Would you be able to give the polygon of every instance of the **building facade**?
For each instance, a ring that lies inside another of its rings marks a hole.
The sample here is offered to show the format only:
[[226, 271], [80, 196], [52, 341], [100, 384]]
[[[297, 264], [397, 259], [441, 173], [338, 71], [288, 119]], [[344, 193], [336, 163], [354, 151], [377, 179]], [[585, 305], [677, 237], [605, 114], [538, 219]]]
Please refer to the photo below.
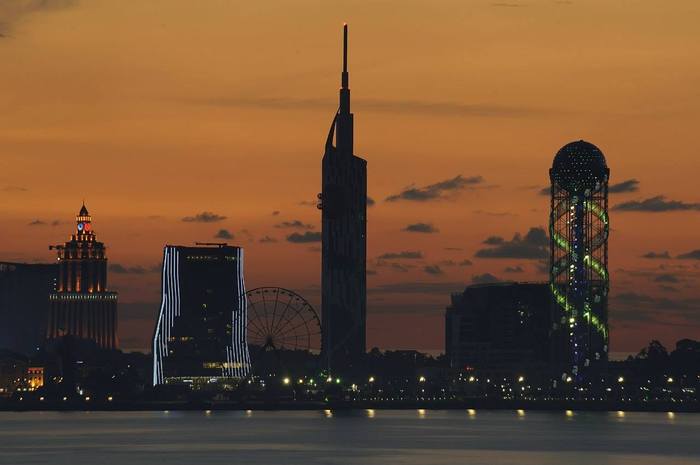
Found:
[[101, 348], [118, 349], [117, 293], [108, 290], [107, 281], [107, 257], [104, 243], [97, 241], [92, 225], [92, 218], [84, 204], [76, 218], [76, 231], [67, 242], [49, 247], [58, 251], [58, 273], [56, 291], [49, 296], [50, 306], [47, 335], [49, 340], [67, 336], [93, 341]]
[[56, 289], [59, 268], [57, 264], [31, 264], [0, 262], [0, 349], [5, 349], [28, 356], [32, 355], [43, 346], [47, 331], [47, 325], [49, 318], [49, 297]]
[[191, 247], [165, 246], [162, 273], [162, 300], [153, 340], [153, 385], [168, 384], [183, 384], [195, 389], [204, 388], [208, 385], [226, 385], [248, 375], [250, 368], [250, 358], [246, 339], [247, 321], [247, 305], [243, 272], [243, 248], [217, 244], [212, 246]]
[[553, 352], [562, 371], [562, 376], [580, 380], [586, 368], [607, 361], [608, 347], [608, 239], [609, 229], [608, 206], [608, 188], [609, 172], [604, 155], [596, 146], [584, 141], [577, 141], [566, 145], [556, 154], [550, 171], [551, 187], [551, 210], [550, 223], [551, 257], [550, 285], [554, 303], [553, 342]]
[[322, 191], [319, 195], [319, 207], [322, 211], [322, 360], [329, 371], [342, 371], [350, 368], [364, 355], [366, 347], [366, 254], [367, 162], [353, 154], [353, 115], [350, 108], [350, 93], [347, 66], [347, 24], [344, 28], [343, 66], [339, 108], [333, 120], [327, 139], [322, 164]]
[[541, 365], [547, 363], [549, 358], [550, 308], [551, 301], [548, 283], [495, 283], [468, 286], [462, 293], [453, 294], [445, 315], [445, 350], [451, 367], [463, 369], [475, 368], [502, 369], [521, 367], [526, 364]]

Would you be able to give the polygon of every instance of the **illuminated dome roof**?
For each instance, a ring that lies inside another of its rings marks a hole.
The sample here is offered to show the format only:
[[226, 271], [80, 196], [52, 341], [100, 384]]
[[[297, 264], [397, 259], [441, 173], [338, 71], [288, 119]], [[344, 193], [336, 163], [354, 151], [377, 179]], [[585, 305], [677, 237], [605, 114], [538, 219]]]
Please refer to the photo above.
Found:
[[582, 193], [598, 190], [603, 183], [608, 182], [609, 170], [606, 164], [605, 156], [599, 148], [588, 142], [581, 140], [566, 145], [559, 150], [554, 159], [550, 174], [551, 182], [571, 193]]

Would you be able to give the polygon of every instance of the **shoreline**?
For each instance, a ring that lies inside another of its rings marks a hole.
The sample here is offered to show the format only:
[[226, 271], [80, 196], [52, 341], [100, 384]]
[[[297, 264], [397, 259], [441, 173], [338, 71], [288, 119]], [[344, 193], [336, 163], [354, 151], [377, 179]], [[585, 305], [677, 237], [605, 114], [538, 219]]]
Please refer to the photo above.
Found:
[[157, 401], [139, 402], [139, 401], [76, 403], [26, 401], [22, 402], [16, 401], [0, 402], [0, 412], [47, 411], [123, 411], [303, 411], [325, 411], [346, 412], [373, 410], [415, 410], [419, 409], [432, 410], [518, 410], [564, 412], [568, 411], [581, 412], [613, 412], [700, 413], [700, 402], [678, 402], [664, 401], [642, 402], [571, 401], [533, 401], [490, 399], [470, 399], [466, 400], [423, 401], [335, 401], [325, 402], [305, 401], [255, 402]]

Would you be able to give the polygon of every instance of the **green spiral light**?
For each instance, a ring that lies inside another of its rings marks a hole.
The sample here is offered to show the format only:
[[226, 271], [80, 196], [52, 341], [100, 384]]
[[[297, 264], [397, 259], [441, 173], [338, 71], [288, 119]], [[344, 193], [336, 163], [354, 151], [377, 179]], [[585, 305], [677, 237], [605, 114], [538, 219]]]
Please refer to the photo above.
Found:
[[[555, 221], [562, 215], [568, 213], [567, 209], [559, 207], [553, 211], [550, 227], [550, 234], [554, 243], [558, 247], [568, 253], [551, 265], [552, 282], [550, 286], [556, 303], [563, 309], [569, 324], [573, 324], [579, 315], [575, 307], [554, 283], [554, 278], [565, 271], [570, 264], [571, 245], [567, 239], [555, 231]], [[593, 202], [587, 200], [583, 202], [586, 211], [590, 212], [598, 218], [604, 226], [603, 231], [592, 239], [592, 246], [596, 248], [606, 241], [609, 230], [608, 216], [600, 206]], [[586, 302], [581, 313], [584, 320], [591, 326], [607, 341], [608, 337], [607, 326], [597, 315], [593, 314], [590, 303]], [[591, 270], [607, 285], [609, 277], [608, 272], [604, 264], [590, 255], [584, 255], [583, 260], [584, 265]], [[596, 294], [594, 299], [603, 297]]]

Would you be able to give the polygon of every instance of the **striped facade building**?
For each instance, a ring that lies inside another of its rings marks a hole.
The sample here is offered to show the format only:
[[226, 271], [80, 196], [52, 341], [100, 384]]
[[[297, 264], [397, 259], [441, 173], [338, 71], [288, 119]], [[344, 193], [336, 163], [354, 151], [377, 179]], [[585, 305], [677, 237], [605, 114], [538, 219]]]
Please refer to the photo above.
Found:
[[162, 300], [153, 340], [153, 385], [168, 384], [184, 384], [193, 389], [205, 388], [209, 385], [232, 385], [239, 379], [248, 375], [250, 368], [250, 358], [246, 339], [247, 321], [247, 306], [243, 273], [243, 248], [222, 244], [206, 244], [197, 247], [165, 246], [162, 273]]

